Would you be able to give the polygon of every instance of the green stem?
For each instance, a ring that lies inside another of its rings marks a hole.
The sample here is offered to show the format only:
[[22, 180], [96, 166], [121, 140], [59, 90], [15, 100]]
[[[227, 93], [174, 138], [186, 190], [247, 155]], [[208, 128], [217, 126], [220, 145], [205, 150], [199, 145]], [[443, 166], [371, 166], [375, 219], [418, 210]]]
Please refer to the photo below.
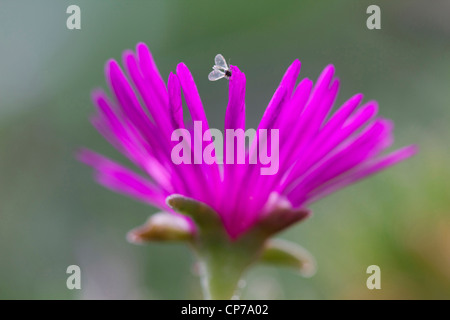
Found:
[[212, 237], [210, 233], [206, 238], [198, 239], [194, 245], [199, 261], [202, 286], [205, 299], [223, 300], [234, 299], [238, 298], [238, 285], [241, 278], [247, 268], [260, 257], [264, 241], [254, 237], [249, 238], [244, 237], [237, 241], [232, 241], [225, 234], [217, 233]]
[[249, 264], [247, 260], [235, 255], [234, 252], [228, 252], [220, 250], [216, 250], [205, 253], [201, 256], [200, 267], [202, 287], [205, 299], [221, 300], [236, 299], [237, 295], [238, 284], [246, 268]]

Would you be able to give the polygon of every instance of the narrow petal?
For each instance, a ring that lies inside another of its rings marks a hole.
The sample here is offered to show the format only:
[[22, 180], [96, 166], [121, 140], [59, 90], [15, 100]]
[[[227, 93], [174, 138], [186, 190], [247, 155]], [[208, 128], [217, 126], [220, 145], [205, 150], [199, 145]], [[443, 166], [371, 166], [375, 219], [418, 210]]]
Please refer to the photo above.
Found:
[[297, 59], [293, 61], [293, 62], [288, 68], [285, 73], [279, 85], [280, 86], [284, 86], [286, 89], [287, 93], [289, 97], [292, 95], [292, 92], [299, 75], [301, 67], [301, 62]]
[[100, 155], [88, 150], [81, 150], [78, 155], [79, 160], [88, 165], [92, 166], [96, 171], [96, 180], [104, 186], [112, 190], [135, 198], [141, 201], [145, 202], [163, 209], [167, 209], [165, 202], [165, 196], [161, 190], [155, 185], [135, 173]]
[[388, 146], [391, 140], [390, 137], [392, 127], [391, 123], [385, 120], [378, 120], [346, 146], [323, 162], [319, 164], [296, 183], [294, 189], [288, 187], [287, 192], [289, 200], [296, 205], [304, 195], [318, 187], [356, 167], [371, 157], [375, 156], [381, 151]]
[[[205, 131], [210, 129], [199, 94], [195, 83], [192, 74], [184, 63], [177, 64], [177, 73], [187, 106], [190, 112], [192, 121], [200, 121], [202, 124], [202, 135], [201, 140]], [[198, 175], [201, 180], [201, 185], [203, 186], [202, 200], [206, 199], [210, 199], [209, 204], [216, 204], [217, 198], [210, 194], [214, 192], [213, 187], [220, 184], [220, 176], [219, 169], [216, 163], [210, 165], [202, 164], [199, 168], [195, 165]], [[195, 151], [193, 155], [201, 157], [203, 155], [195, 155]]]
[[332, 178], [350, 169], [367, 158], [378, 152], [377, 146], [389, 146], [385, 142], [392, 130], [392, 124], [385, 120], [377, 120], [371, 127], [361, 134], [340, 151], [331, 157], [316, 169], [312, 171], [310, 176], [308, 176], [308, 181], [314, 181], [313, 185], [319, 185]]
[[[284, 149], [283, 160], [287, 166], [291, 165], [295, 159], [298, 159], [301, 154], [304, 153], [306, 148], [316, 139], [323, 122], [331, 109], [337, 96], [337, 94], [339, 87], [339, 81], [335, 80], [328, 91], [323, 94], [321, 101], [316, 101], [317, 105], [316, 112], [310, 116], [306, 115], [300, 120], [299, 129], [302, 125], [306, 126], [304, 130], [297, 130], [290, 139], [287, 144], [287, 148]], [[309, 119], [306, 124], [305, 119]]]
[[168, 79], [169, 104], [171, 120], [173, 124], [174, 128], [184, 128], [183, 111], [182, 106], [181, 89], [180, 84], [178, 78], [175, 74], [171, 72]]
[[225, 115], [225, 129], [236, 129], [240, 128], [245, 130], [245, 93], [246, 79], [245, 74], [240, 71], [238, 67], [234, 66], [230, 66], [232, 74], [232, 76], [229, 82], [229, 100]]
[[161, 148], [151, 148], [159, 145], [156, 139], [153, 139], [152, 136], [147, 136], [151, 140], [151, 146], [146, 142], [132, 126], [128, 125], [118, 117], [111, 104], [103, 92], [98, 90], [93, 93], [93, 100], [99, 111], [99, 116], [95, 119], [94, 126], [106, 136], [109, 141], [137, 165], [143, 169], [170, 192], [172, 188], [170, 182], [169, 174], [158, 161], [160, 161], [165, 158], [161, 153]]
[[[330, 102], [333, 103], [340, 83], [338, 81], [331, 90], [328, 89], [332, 80], [335, 70], [333, 65], [328, 65], [320, 75], [305, 109], [301, 117], [297, 129], [301, 132], [301, 136], [297, 131], [293, 136], [298, 137], [298, 145], [302, 146], [306, 142], [317, 133], [317, 131], [323, 119], [326, 114], [326, 110], [331, 107]], [[331, 100], [326, 103], [322, 103], [327, 99]]]
[[361, 180], [377, 173], [402, 161], [414, 155], [418, 152], [417, 146], [413, 145], [395, 151], [388, 155], [384, 156], [381, 158], [365, 165], [357, 169], [350, 174], [342, 177], [320, 188], [315, 190], [308, 195], [309, 198], [308, 203], [316, 201], [332, 193], [344, 188]]
[[110, 86], [115, 95], [120, 106], [124, 114], [142, 134], [150, 136], [152, 135], [152, 131], [155, 127], [151, 120], [142, 108], [133, 90], [116, 61], [111, 60], [107, 63], [106, 70], [107, 78], [109, 81]]
[[376, 102], [372, 101], [361, 107], [356, 113], [356, 114], [346, 121], [346, 117], [339, 118], [339, 122], [345, 121], [344, 126], [337, 130], [331, 131], [318, 140], [317, 146], [314, 150], [311, 146], [310, 153], [306, 151], [298, 160], [296, 164], [292, 169], [288, 177], [279, 188], [280, 192], [282, 190], [293, 181], [304, 174], [311, 166], [319, 162], [337, 147], [341, 145], [352, 135], [373, 119], [376, 116], [378, 108]]
[[[233, 129], [231, 130], [241, 129], [245, 131], [245, 91], [246, 79], [245, 74], [240, 71], [236, 66], [230, 66], [232, 74], [232, 76], [229, 82], [229, 102], [226, 110], [224, 127], [225, 131], [224, 142], [224, 159], [226, 159], [227, 151], [227, 129]], [[239, 180], [240, 182], [247, 166], [241, 165], [237, 165], [237, 158], [238, 150], [236, 142], [233, 142], [234, 148], [233, 152], [234, 156], [234, 164], [224, 164], [224, 178], [223, 183], [227, 196], [222, 198], [221, 207], [223, 211], [229, 212], [224, 220], [229, 229], [239, 225], [235, 220], [243, 218], [238, 216], [239, 209], [236, 207], [240, 205], [238, 202], [239, 189], [234, 187]], [[230, 231], [235, 233], [235, 230]]]
[[[305, 155], [303, 155], [303, 162], [305, 167], [308, 167], [323, 157], [339, 144], [339, 140], [337, 138], [334, 143], [329, 143], [339, 130], [345, 121], [356, 108], [362, 100], [363, 96], [359, 94], [353, 97], [343, 104], [341, 108], [337, 111], [320, 132], [318, 136], [310, 146]], [[340, 142], [343, 142], [350, 132], [345, 135], [340, 137]]]
[[265, 129], [271, 127], [280, 113], [284, 102], [290, 100], [291, 95], [297, 79], [300, 72], [301, 64], [300, 60], [295, 60], [288, 68], [285, 73], [279, 85], [267, 107], [259, 124], [258, 129]]
[[126, 51], [123, 55], [124, 64], [130, 77], [133, 81], [147, 109], [158, 128], [168, 137], [173, 129], [170, 122], [168, 120], [168, 107], [165, 101], [163, 103], [156, 97], [158, 88], [151, 82], [146, 80], [143, 76], [135, 57], [134, 53], [131, 51]]
[[184, 63], [177, 64], [176, 72], [181, 85], [186, 103], [191, 115], [192, 121], [202, 121], [202, 126], [204, 131], [210, 128], [209, 127], [208, 123], [200, 97], [195, 83], [192, 74]]
[[143, 43], [139, 43], [136, 48], [137, 53], [141, 70], [143, 75], [147, 82], [155, 88], [155, 93], [159, 100], [161, 105], [167, 105], [168, 101], [167, 90], [164, 82], [162, 78], [154, 61], [150, 51], [147, 46]]
[[286, 110], [283, 115], [278, 118], [279, 123], [275, 126], [280, 129], [280, 141], [286, 141], [292, 133], [292, 129], [300, 117], [304, 109], [312, 91], [313, 83], [310, 79], [306, 78], [300, 82], [295, 91], [291, 99], [285, 108]]

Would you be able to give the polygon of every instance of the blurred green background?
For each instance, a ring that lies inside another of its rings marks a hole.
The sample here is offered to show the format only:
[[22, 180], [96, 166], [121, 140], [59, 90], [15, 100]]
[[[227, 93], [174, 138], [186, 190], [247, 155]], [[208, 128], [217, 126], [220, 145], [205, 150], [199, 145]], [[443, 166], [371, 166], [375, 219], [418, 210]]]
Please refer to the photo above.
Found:
[[[316, 257], [319, 269], [314, 278], [304, 279], [288, 270], [257, 266], [246, 275], [245, 299], [356, 299], [434, 299], [450, 298], [450, 158], [448, 125], [450, 117], [450, 1], [444, 1], [350, 1], [132, 1], [62, 1], [0, 0], [0, 299], [83, 299], [100, 298], [177, 299], [201, 297], [198, 279], [192, 271], [193, 258], [186, 246], [157, 244], [137, 247], [126, 242], [125, 235], [132, 228], [143, 223], [155, 209], [104, 189], [93, 181], [90, 170], [73, 158], [78, 147], [85, 146], [122, 161], [122, 157], [91, 127], [88, 118], [93, 112], [89, 94], [94, 87], [106, 87], [103, 75], [104, 62], [111, 57], [120, 59], [122, 51], [142, 41], [148, 44], [164, 77], [182, 60], [189, 66], [196, 80], [212, 127], [222, 128], [228, 94], [226, 80], [211, 84], [207, 79], [215, 54], [220, 53], [247, 74], [247, 126], [255, 128], [286, 67], [297, 57], [302, 61], [302, 75], [316, 79], [323, 67], [333, 62], [342, 81], [339, 103], [355, 93], [363, 91], [366, 100], [379, 100], [382, 115], [396, 122], [396, 147], [417, 142], [421, 150], [417, 156], [389, 170], [327, 198], [312, 206], [315, 216], [280, 235], [304, 246]], [[73, 264], [80, 265], [82, 273], [82, 290], [66, 289], [66, 267]], [[381, 6], [382, 30], [366, 29], [366, 9], [371, 3]], [[72, 4], [80, 5], [82, 30], [66, 29], [66, 8]], [[373, 264], [380, 266], [382, 290], [366, 289], [366, 268]]]

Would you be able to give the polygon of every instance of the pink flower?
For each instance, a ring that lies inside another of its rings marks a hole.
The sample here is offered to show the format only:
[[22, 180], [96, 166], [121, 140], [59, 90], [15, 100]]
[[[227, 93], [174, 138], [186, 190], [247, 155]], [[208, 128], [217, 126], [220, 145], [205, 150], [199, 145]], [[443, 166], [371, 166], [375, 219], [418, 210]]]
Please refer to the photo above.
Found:
[[[201, 121], [204, 132], [209, 128], [208, 123], [198, 91], [191, 73], [185, 64], [181, 63], [177, 66], [176, 72], [169, 75], [167, 86], [162, 78], [146, 45], [138, 44], [136, 52], [126, 51], [123, 56], [126, 75], [115, 60], [109, 60], [106, 65], [106, 78], [114, 98], [110, 99], [102, 90], [94, 92], [93, 99], [98, 111], [91, 122], [104, 137], [138, 167], [142, 173], [138, 174], [94, 152], [83, 150], [80, 155], [82, 161], [95, 168], [97, 181], [108, 188], [141, 200], [168, 212], [172, 212], [165, 199], [172, 194], [179, 194], [204, 203], [216, 211], [230, 238], [236, 239], [261, 221], [277, 221], [276, 208], [291, 208], [299, 215], [288, 219], [283, 228], [306, 217], [309, 213], [306, 209], [308, 205], [334, 192], [412, 156], [416, 151], [416, 146], [409, 146], [386, 155], [382, 154], [393, 142], [393, 123], [389, 120], [377, 117], [378, 105], [374, 100], [361, 105], [363, 97], [360, 93], [349, 99], [330, 116], [341, 83], [334, 76], [334, 67], [330, 65], [326, 67], [315, 84], [310, 79], [304, 78], [295, 86], [300, 70], [301, 62], [296, 59], [287, 70], [265, 112], [257, 129], [279, 129], [279, 171], [273, 175], [260, 175], [261, 163], [229, 164], [174, 164], [171, 159], [172, 146], [171, 135], [175, 129], [186, 128], [192, 132], [192, 123], [185, 124], [182, 105], [182, 92], [192, 121]], [[229, 81], [229, 100], [226, 112], [224, 129], [245, 129], [245, 75], [235, 66], [230, 66], [232, 75]], [[256, 139], [246, 155], [247, 160], [256, 153]]]

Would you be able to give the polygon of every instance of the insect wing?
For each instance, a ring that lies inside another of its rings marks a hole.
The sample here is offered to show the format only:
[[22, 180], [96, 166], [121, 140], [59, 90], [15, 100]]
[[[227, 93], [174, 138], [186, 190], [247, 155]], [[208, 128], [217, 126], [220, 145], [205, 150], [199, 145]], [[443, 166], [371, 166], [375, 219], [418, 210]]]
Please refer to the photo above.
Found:
[[225, 73], [217, 69], [215, 69], [209, 73], [208, 78], [211, 81], [215, 81], [220, 79], [224, 77], [225, 77]]
[[216, 66], [225, 70], [228, 70], [228, 66], [225, 59], [221, 54], [217, 54], [215, 57], [215, 66]]

